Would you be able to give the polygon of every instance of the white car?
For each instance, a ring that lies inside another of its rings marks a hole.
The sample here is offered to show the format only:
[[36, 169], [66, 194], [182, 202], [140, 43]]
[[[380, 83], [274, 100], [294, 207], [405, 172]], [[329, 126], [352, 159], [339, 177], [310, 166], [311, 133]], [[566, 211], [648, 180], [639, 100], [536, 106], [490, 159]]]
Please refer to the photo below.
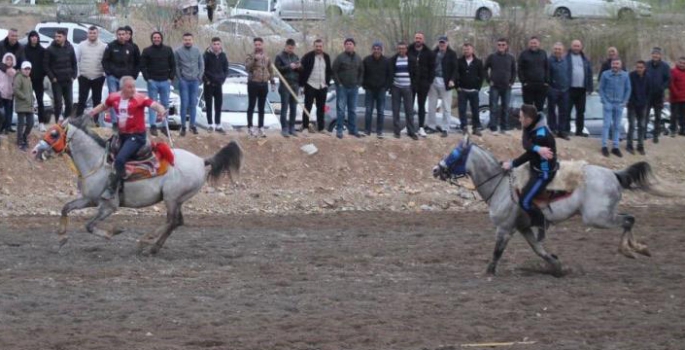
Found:
[[[229, 130], [247, 127], [247, 111], [248, 105], [247, 84], [243, 82], [243, 79], [239, 79], [237, 83], [236, 80], [229, 80], [222, 86], [223, 98], [221, 120], [224, 129]], [[281, 130], [280, 119], [275, 113], [270, 101], [267, 100], [265, 107], [264, 128], [269, 129]], [[211, 108], [205, 105], [205, 103], [201, 84], [198, 102], [198, 108], [202, 113], [198, 113], [196, 121], [197, 125], [202, 128], [208, 128], [208, 123], [206, 116], [206, 108]], [[258, 118], [257, 108], [255, 107], [253, 118], [254, 125], [257, 126]]]
[[501, 8], [498, 2], [487, 0], [446, 0], [446, 7], [447, 5], [446, 13], [446, 17], [471, 18], [482, 21], [487, 21], [495, 17], [500, 17], [501, 13]]
[[277, 0], [238, 0], [235, 6], [231, 8], [230, 13], [231, 16], [240, 15], [253, 15], [270, 16], [277, 15], [279, 10], [279, 4]]
[[332, 16], [348, 16], [354, 13], [355, 7], [353, 2], [346, 0], [279, 0], [280, 9], [277, 11], [280, 17], [284, 19], [300, 20], [315, 19], [325, 19]]
[[548, 16], [552, 16], [564, 19], [581, 18], [607, 18], [630, 19], [640, 17], [647, 17], [651, 16], [651, 6], [642, 2], [626, 0], [551, 0], [545, 7], [545, 12]]
[[253, 38], [257, 37], [261, 37], [267, 45], [271, 44], [281, 46], [287, 38], [282, 36], [269, 26], [264, 24], [258, 20], [239, 18], [243, 15], [239, 15], [235, 17], [230, 17], [210, 25], [202, 27], [202, 31], [208, 36], [213, 36], [222, 37], [227, 42], [235, 42], [237, 38], [244, 45], [251, 47]]
[[[51, 44], [58, 29], [63, 29], [67, 31], [67, 39], [74, 47], [75, 51], [78, 50], [78, 44], [87, 39], [88, 28], [94, 25], [93, 24], [73, 22], [48, 22], [44, 21], [37, 24], [34, 30], [38, 32], [39, 36], [39, 41], [42, 47], [46, 48]], [[94, 26], [98, 27], [99, 35], [99, 39], [106, 44], [115, 40], [115, 35], [104, 28], [97, 25]], [[25, 36], [18, 41], [23, 45], [28, 45], [28, 37]]]

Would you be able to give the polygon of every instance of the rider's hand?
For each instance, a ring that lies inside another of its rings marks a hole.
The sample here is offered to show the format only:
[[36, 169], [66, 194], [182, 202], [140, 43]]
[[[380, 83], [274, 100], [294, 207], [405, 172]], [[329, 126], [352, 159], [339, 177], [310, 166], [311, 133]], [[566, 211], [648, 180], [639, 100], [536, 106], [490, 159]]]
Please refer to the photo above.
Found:
[[552, 159], [554, 155], [551, 149], [547, 147], [540, 147], [538, 150], [538, 154], [545, 159]]
[[504, 161], [502, 164], [502, 168], [504, 171], [508, 171], [511, 170], [512, 166], [512, 163], [509, 161]]

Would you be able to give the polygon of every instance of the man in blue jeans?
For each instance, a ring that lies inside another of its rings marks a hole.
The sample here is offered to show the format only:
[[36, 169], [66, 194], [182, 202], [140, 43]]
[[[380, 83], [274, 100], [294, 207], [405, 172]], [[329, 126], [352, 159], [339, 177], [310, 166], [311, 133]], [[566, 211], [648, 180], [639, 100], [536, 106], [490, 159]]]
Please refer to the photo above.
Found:
[[607, 142], [610, 128], [612, 128], [613, 136], [613, 147], [611, 153], [618, 157], [623, 157], [619, 148], [620, 126], [623, 108], [628, 104], [631, 93], [631, 86], [628, 73], [622, 70], [622, 61], [617, 59], [611, 62], [611, 71], [605, 72], [601, 75], [599, 92], [603, 106], [604, 122], [602, 136], [602, 153], [605, 157], [609, 156]]
[[495, 53], [490, 54], [486, 60], [484, 67], [486, 81], [490, 87], [489, 92], [489, 102], [491, 113], [490, 119], [488, 127], [493, 133], [497, 131], [498, 123], [500, 124], [500, 133], [505, 133], [508, 127], [507, 122], [508, 117], [511, 92], [511, 88], [516, 79], [516, 61], [513, 55], [508, 52], [508, 40], [505, 38], [500, 38], [497, 42], [497, 49]]
[[364, 73], [362, 59], [355, 53], [355, 41], [351, 38], [347, 38], [344, 42], [344, 52], [338, 55], [332, 66], [333, 77], [336, 84], [337, 112], [337, 138], [343, 139], [343, 126], [345, 123], [345, 111], [347, 108], [347, 123], [349, 134], [358, 138], [363, 136], [357, 131], [356, 120], [357, 116], [356, 111], [358, 92], [359, 87], [363, 80]]
[[[154, 32], [151, 36], [152, 45], [144, 49], [141, 58], [141, 71], [145, 80], [147, 81], [148, 97], [157, 102], [168, 109], [171, 84], [175, 74], [175, 59], [173, 51], [169, 46], [163, 45], [163, 37], [161, 32]], [[149, 109], [148, 122], [150, 126], [150, 134], [154, 136], [158, 136], [156, 124], [156, 113], [153, 109]], [[166, 132], [165, 128], [162, 132]]]
[[375, 107], [377, 113], [376, 128], [376, 133], [378, 138], [383, 138], [384, 115], [386, 96], [386, 92], [392, 83], [391, 76], [390, 60], [383, 55], [383, 47], [381, 42], [375, 42], [372, 46], [372, 54], [364, 58], [363, 65], [364, 75], [362, 85], [365, 90], [365, 132], [368, 137], [372, 132], [373, 111]]
[[176, 76], [179, 81], [179, 87], [181, 98], [180, 114], [182, 126], [180, 133], [181, 138], [186, 135], [186, 117], [190, 114], [190, 129], [193, 134], [198, 134], [196, 126], [196, 108], [198, 100], [198, 96], [199, 84], [202, 80], [204, 73], [204, 61], [202, 54], [198, 48], [193, 46], [193, 36], [190, 32], [183, 35], [183, 45], [175, 50]]
[[[139, 64], [140, 58], [135, 54], [139, 53], [128, 39], [127, 33], [125, 28], [119, 27], [116, 33], [117, 39], [108, 44], [102, 58], [102, 63], [106, 76], [106, 81], [109, 93], [118, 92], [120, 89], [120, 79], [125, 76], [129, 76], [135, 79], [138, 75], [139, 71]], [[116, 114], [114, 110], [110, 108], [110, 115], [112, 119], [112, 123], [116, 122]]]

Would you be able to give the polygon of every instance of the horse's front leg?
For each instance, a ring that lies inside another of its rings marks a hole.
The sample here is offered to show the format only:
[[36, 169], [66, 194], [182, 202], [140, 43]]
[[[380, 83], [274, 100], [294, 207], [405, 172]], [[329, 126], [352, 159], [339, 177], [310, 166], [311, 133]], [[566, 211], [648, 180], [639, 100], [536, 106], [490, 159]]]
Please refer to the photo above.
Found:
[[60, 248], [68, 241], [67, 229], [69, 220], [68, 215], [71, 211], [86, 208], [95, 207], [96, 205], [92, 200], [87, 198], [81, 197], [65, 204], [62, 209], [59, 227], [57, 233], [59, 237]]
[[562, 266], [557, 256], [547, 253], [543, 246], [538, 240], [531, 228], [532, 227], [526, 227], [524, 228], [520, 228], [519, 230], [523, 236], [537, 255], [543, 258], [547, 263], [551, 265], [553, 269], [552, 274], [556, 277], [560, 277], [563, 275], [562, 270]]
[[496, 268], [499, 261], [511, 237], [514, 229], [510, 228], [497, 227], [497, 238], [493, 255], [493, 259], [488, 266], [487, 273], [494, 275], [496, 272]]
[[106, 230], [98, 228], [96, 225], [108, 217], [115, 212], [118, 208], [118, 196], [112, 200], [106, 201], [101, 201], [98, 209], [98, 213], [86, 224], [86, 228], [89, 233], [102, 237], [109, 240], [115, 235], [120, 232], [119, 230], [111, 231]]

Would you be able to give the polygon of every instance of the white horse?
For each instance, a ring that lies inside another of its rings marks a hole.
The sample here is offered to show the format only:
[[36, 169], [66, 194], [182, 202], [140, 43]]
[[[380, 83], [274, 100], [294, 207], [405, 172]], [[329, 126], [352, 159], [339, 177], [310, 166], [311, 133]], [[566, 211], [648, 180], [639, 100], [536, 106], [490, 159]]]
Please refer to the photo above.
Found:
[[164, 201], [167, 209], [166, 223], [153, 233], [148, 233], [139, 240], [139, 248], [143, 249], [147, 245], [151, 245], [150, 252], [156, 254], [174, 229], [183, 225], [182, 205], [199, 191], [208, 178], [216, 180], [225, 172], [232, 178], [238, 175], [243, 155], [241, 148], [236, 142], [232, 141], [211, 158], [203, 159], [183, 149], [173, 149], [174, 165], [169, 167], [166, 174], [146, 179], [125, 183], [122, 192], [110, 200], [101, 199], [101, 195], [105, 189], [108, 177], [112, 170], [111, 164], [107, 164], [106, 141], [86, 127], [88, 117], [68, 118], [64, 123], [51, 127], [32, 152], [39, 161], [54, 155], [66, 153], [72, 160], [78, 174], [78, 186], [81, 197], [69, 202], [63, 206], [58, 233], [61, 248], [67, 241], [68, 214], [74, 210], [98, 206], [98, 213], [86, 223], [86, 228], [89, 233], [109, 239], [123, 230], [117, 228], [106, 230], [96, 226], [115, 212], [119, 207], [142, 208]]
[[[619, 250], [625, 256], [635, 258], [634, 252], [649, 256], [648, 247], [634, 239], [632, 232], [635, 219], [632, 215], [616, 212], [624, 189], [644, 191], [662, 197], [679, 195], [673, 192], [669, 193], [659, 187], [648, 163], [638, 162], [621, 171], [614, 171], [600, 166], [588, 165], [583, 167], [581, 184], [570, 195], [552, 202], [541, 208], [547, 221], [552, 224], [562, 222], [580, 213], [585, 224], [597, 228], [623, 228], [623, 234]], [[488, 204], [490, 218], [497, 228], [497, 238], [492, 260], [487, 269], [488, 273], [495, 274], [497, 264], [514, 232], [520, 232], [535, 252], [552, 266], [554, 276], [562, 276], [562, 269], [558, 257], [548, 253], [534, 235], [528, 215], [519, 207], [511, 173], [502, 170], [500, 162], [489, 152], [469, 142], [468, 135], [453, 151], [458, 153], [456, 162], [447, 169], [435, 166], [432, 175], [443, 180], [450, 180], [468, 175], [475, 185], [479, 194]]]

